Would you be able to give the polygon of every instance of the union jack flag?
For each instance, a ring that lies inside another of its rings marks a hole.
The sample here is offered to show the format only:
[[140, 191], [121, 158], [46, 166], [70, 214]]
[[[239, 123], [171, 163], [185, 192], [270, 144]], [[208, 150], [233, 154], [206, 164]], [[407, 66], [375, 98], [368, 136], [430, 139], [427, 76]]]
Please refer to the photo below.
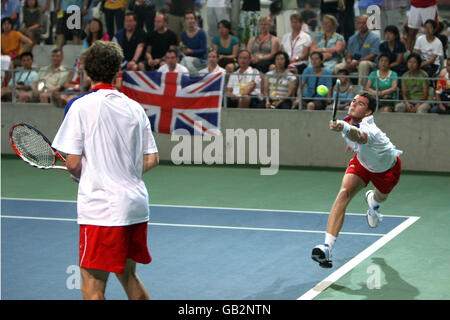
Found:
[[220, 128], [220, 113], [224, 75], [220, 73], [209, 73], [194, 79], [180, 73], [170, 72], [165, 73], [145, 71], [124, 71], [123, 75], [122, 92], [132, 99], [138, 102], [144, 107], [152, 126], [153, 131], [161, 133], [170, 133], [178, 129], [184, 129], [193, 134], [207, 134], [214, 135]]

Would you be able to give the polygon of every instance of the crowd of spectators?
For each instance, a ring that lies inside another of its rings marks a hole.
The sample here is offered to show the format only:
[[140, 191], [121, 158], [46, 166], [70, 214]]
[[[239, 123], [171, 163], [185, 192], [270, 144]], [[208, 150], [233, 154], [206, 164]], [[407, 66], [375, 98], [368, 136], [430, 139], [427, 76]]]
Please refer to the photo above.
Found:
[[[12, 100], [13, 90], [21, 102], [52, 102], [61, 107], [72, 98], [89, 89], [89, 80], [83, 72], [81, 49], [70, 70], [62, 65], [64, 46], [70, 42], [86, 50], [96, 40], [115, 41], [123, 48], [124, 56], [121, 70], [136, 71], [182, 72], [194, 77], [211, 72], [226, 72], [226, 107], [319, 110], [329, 109], [337, 94], [340, 98], [340, 109], [346, 109], [359, 90], [364, 89], [378, 96], [380, 112], [449, 113], [450, 107], [448, 101], [450, 86], [447, 52], [449, 34], [447, 21], [439, 21], [436, 0], [359, 1], [360, 14], [356, 16], [354, 0], [320, 1], [320, 12], [308, 3], [303, 8], [293, 7], [289, 0], [288, 31], [283, 34], [276, 34], [284, 13], [260, 15], [260, 0], [244, 0], [238, 26], [233, 26], [231, 16], [231, 0], [206, 0], [207, 30], [203, 23], [199, 0], [106, 0], [24, 0], [2, 0], [1, 40], [2, 68], [2, 101]], [[50, 56], [49, 65], [38, 70], [33, 69], [33, 47], [42, 43], [56, 45]], [[381, 29], [372, 29], [370, 14], [365, 12], [372, 3], [381, 7]], [[324, 85], [329, 89], [326, 97], [319, 96], [316, 91], [318, 85]], [[336, 94], [334, 86], [337, 79], [341, 80], [340, 92]], [[120, 88], [121, 76], [120, 72], [116, 84]], [[81, 27], [69, 27], [78, 21]], [[14, 74], [4, 69], [18, 69]]]

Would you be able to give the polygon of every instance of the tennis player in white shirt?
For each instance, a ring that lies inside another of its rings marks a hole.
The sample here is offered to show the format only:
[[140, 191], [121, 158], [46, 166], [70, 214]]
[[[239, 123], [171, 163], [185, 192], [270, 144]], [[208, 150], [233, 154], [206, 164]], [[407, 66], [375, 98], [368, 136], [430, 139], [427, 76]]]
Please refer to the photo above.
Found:
[[79, 251], [79, 261], [82, 279], [81, 291], [84, 299], [104, 299], [107, 280], [110, 272], [114, 272], [122, 285], [129, 299], [149, 299], [149, 294], [136, 273], [136, 263], [148, 264], [152, 259], [147, 247], [147, 235], [149, 215], [148, 194], [142, 175], [158, 164], [158, 152], [151, 130], [150, 122], [141, 105], [127, 97], [112, 86], [112, 81], [118, 73], [123, 54], [121, 48], [114, 42], [96, 41], [87, 51], [84, 58], [85, 71], [91, 80], [91, 91], [69, 102], [64, 120], [58, 131], [53, 143], [54, 148], [67, 154], [67, 167], [74, 180], [79, 181], [77, 203], [77, 221], [80, 226]]
[[376, 126], [373, 116], [376, 106], [376, 99], [369, 92], [360, 92], [353, 100], [348, 110], [348, 116], [342, 120], [335, 121], [337, 123], [330, 122], [329, 126], [332, 131], [340, 132], [347, 143], [347, 147], [357, 153], [349, 163], [341, 184], [339, 192], [330, 212], [324, 244], [316, 246], [312, 251], [312, 259], [324, 268], [332, 268], [332, 250], [343, 224], [346, 208], [354, 196], [371, 182], [375, 188], [366, 192], [366, 200], [368, 205], [367, 216], [367, 221], [370, 227], [375, 228], [382, 219], [379, 211], [380, 203], [386, 200], [389, 194], [398, 182], [401, 174], [401, 163], [400, 156], [403, 152], [396, 149], [387, 136]]

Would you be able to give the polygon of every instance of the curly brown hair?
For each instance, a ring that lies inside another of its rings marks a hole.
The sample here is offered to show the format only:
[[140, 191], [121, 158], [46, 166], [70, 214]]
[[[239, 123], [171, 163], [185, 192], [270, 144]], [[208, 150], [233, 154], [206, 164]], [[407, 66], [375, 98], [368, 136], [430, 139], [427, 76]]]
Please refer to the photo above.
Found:
[[98, 40], [91, 45], [83, 55], [83, 64], [87, 74], [92, 81], [96, 82], [111, 83], [118, 72], [123, 59], [123, 52], [121, 47], [117, 43]]

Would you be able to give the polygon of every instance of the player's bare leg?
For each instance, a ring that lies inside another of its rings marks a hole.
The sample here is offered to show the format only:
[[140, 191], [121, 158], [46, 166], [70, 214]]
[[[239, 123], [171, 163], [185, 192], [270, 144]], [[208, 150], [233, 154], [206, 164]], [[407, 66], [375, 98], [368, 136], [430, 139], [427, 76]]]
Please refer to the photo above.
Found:
[[115, 274], [122, 285], [127, 295], [130, 300], [149, 300], [150, 298], [148, 293], [145, 287], [137, 275], [136, 270], [136, 262], [128, 258], [126, 264], [123, 274]]
[[109, 276], [109, 272], [100, 270], [88, 269], [84, 268], [80, 268], [82, 279], [81, 289], [82, 295], [84, 300], [104, 300], [105, 298], [104, 293], [105, 295], [106, 284]]
[[337, 237], [342, 227], [344, 220], [346, 209], [352, 199], [359, 191], [365, 187], [364, 181], [356, 175], [352, 174], [345, 174], [342, 181], [341, 187], [330, 212], [325, 240], [323, 245], [319, 245], [314, 248], [312, 252], [312, 259], [319, 263], [320, 266], [324, 268], [331, 268], [332, 266], [331, 252]]
[[366, 201], [368, 205], [367, 218], [368, 223], [370, 227], [375, 228], [382, 219], [382, 216], [379, 211], [380, 203], [385, 201], [388, 197], [388, 194], [384, 194], [380, 192], [376, 187], [375, 190], [370, 190], [366, 192]]

